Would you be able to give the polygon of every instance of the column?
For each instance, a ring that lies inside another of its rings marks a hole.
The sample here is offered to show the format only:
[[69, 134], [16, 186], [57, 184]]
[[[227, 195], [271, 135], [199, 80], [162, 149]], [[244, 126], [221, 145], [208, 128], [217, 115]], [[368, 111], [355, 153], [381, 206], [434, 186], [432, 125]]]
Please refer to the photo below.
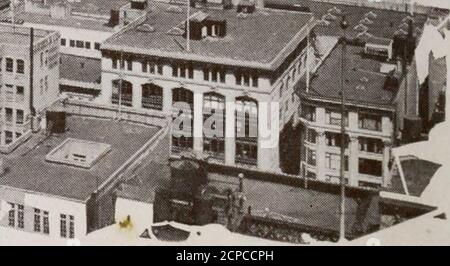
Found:
[[[257, 161], [258, 169], [262, 170], [273, 171], [279, 171], [279, 151], [278, 153], [279, 145], [279, 139], [278, 122], [277, 124], [278, 118], [274, 121], [273, 119], [273, 115], [279, 115], [275, 112], [271, 112], [272, 105], [270, 101], [258, 101], [258, 148]], [[278, 105], [275, 106], [278, 108]]]
[[358, 176], [359, 170], [359, 144], [358, 137], [354, 135], [350, 135], [349, 152], [349, 185], [354, 186], [358, 186], [359, 184], [359, 180]]
[[231, 96], [226, 96], [225, 119], [226, 119], [225, 124], [225, 164], [230, 165], [235, 165], [235, 155], [236, 151], [235, 136], [235, 97]]
[[198, 157], [202, 156], [203, 152], [203, 94], [199, 92], [194, 92], [194, 109], [193, 113], [194, 117], [193, 122], [193, 146], [194, 152]]
[[391, 153], [392, 143], [390, 140], [387, 140], [383, 141], [384, 146], [383, 149], [383, 158], [382, 165], [383, 169], [382, 170], [383, 178], [383, 182], [382, 186], [386, 188], [390, 188], [392, 184], [392, 178], [391, 173], [389, 167], [389, 162], [391, 157]]
[[172, 99], [172, 89], [170, 88], [163, 88], [163, 111], [167, 116], [171, 116], [172, 114], [172, 104], [173, 106]]
[[325, 161], [326, 145], [326, 141], [325, 132], [322, 130], [318, 130], [317, 133], [316, 157], [316, 178], [319, 180], [325, 180], [326, 176]]
[[132, 82], [133, 86], [132, 97], [132, 104], [133, 108], [137, 109], [141, 109], [142, 107], [142, 86], [140, 82]]

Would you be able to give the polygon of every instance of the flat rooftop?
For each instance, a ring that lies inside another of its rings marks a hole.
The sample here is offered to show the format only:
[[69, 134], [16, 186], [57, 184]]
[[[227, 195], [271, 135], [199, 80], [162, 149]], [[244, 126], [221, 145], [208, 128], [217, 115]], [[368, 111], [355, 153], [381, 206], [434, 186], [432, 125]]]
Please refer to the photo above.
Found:
[[[69, 3], [71, 7], [72, 12], [101, 15], [109, 15], [111, 9], [118, 9], [124, 6], [130, 2], [129, 0], [81, 0], [77, 1], [70, 1]], [[47, 0], [48, 5], [60, 3], [63, 1], [67, 3], [67, 0]]]
[[[354, 28], [361, 23], [367, 27], [367, 32], [376, 37], [393, 39], [395, 33], [400, 29], [405, 30], [405, 20], [412, 14], [404, 12], [351, 5], [329, 3], [325, 3], [320, 1], [300, 0], [265, 0], [266, 6], [272, 4], [281, 4], [291, 6], [296, 5], [299, 7], [308, 8], [314, 15], [317, 20], [321, 20], [323, 16], [327, 16], [330, 23], [326, 25], [319, 23], [315, 29], [317, 35], [325, 35], [342, 36], [342, 30], [339, 25], [342, 15], [344, 13], [349, 24], [347, 32], [349, 38], [355, 38], [361, 31]], [[415, 14], [413, 18], [414, 26], [421, 31], [428, 17], [422, 14]], [[370, 20], [363, 22], [366, 17]]]
[[163, 3], [152, 2], [146, 21], [139, 25], [147, 24], [152, 27], [153, 31], [144, 31], [137, 25], [114, 35], [102, 44], [102, 49], [111, 50], [121, 50], [132, 53], [153, 55], [160, 57], [178, 58], [203, 62], [211, 62], [267, 69], [275, 69], [282, 63], [287, 55], [303, 40], [306, 35], [307, 24], [312, 22], [312, 14], [279, 10], [258, 10], [244, 17], [238, 14], [235, 7], [229, 10], [203, 9], [191, 8], [191, 14], [201, 11], [213, 19], [226, 20], [227, 25], [226, 36], [222, 38], [205, 38], [201, 40], [191, 40], [191, 53], [185, 50], [186, 41], [183, 36], [172, 34], [168, 32], [184, 32], [184, 23], [186, 19], [186, 11], [184, 6], [175, 6]]
[[64, 54], [60, 54], [60, 79], [64, 79], [74, 81], [78, 81], [86, 83], [93, 83], [100, 84], [101, 76], [101, 59], [90, 58], [72, 55]]
[[[347, 45], [347, 53], [346, 60], [347, 64], [344, 76], [345, 78], [346, 101], [350, 103], [360, 104], [364, 104], [381, 107], [392, 107], [393, 101], [398, 90], [388, 90], [384, 89], [384, 83], [387, 75], [380, 72], [380, 62], [376, 60], [362, 56], [364, 47]], [[311, 78], [309, 93], [303, 92], [306, 97], [340, 101], [340, 93], [341, 71], [341, 56], [342, 46], [337, 44]]]
[[[10, 24], [0, 23], [0, 44], [14, 45], [23, 46], [29, 47], [30, 41], [30, 28], [17, 25], [13, 26]], [[44, 30], [36, 29], [34, 31], [34, 41], [37, 42], [42, 39], [49, 35], [52, 32]]]
[[[12, 153], [4, 156], [7, 170], [4, 175], [0, 176], [0, 186], [4, 186], [77, 200], [86, 201], [97, 188], [97, 184], [101, 185], [103, 183], [141, 148], [158, 132], [159, 128], [140, 125], [124, 122], [74, 116], [67, 116], [67, 122], [68, 130], [62, 134], [54, 134], [47, 138], [42, 135], [35, 135], [29, 140], [21, 145]], [[111, 149], [89, 169], [82, 168], [45, 161], [45, 156], [69, 138], [109, 144]]]
[[[24, 23], [37, 24], [66, 27], [81, 29], [85, 29], [89, 30], [107, 32], [114, 32], [113, 27], [108, 26], [108, 19], [88, 18], [76, 16], [68, 16], [64, 18], [53, 18], [49, 15], [41, 14], [26, 12], [21, 12], [16, 14], [16, 19], [20, 19], [26, 22]], [[1, 16], [4, 17], [4, 15]]]

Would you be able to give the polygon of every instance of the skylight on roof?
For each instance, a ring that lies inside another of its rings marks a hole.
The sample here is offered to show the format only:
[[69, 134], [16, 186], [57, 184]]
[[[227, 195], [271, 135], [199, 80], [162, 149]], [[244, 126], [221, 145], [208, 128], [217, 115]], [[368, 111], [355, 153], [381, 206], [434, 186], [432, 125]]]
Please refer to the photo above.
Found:
[[69, 138], [50, 152], [45, 157], [46, 161], [63, 164], [84, 168], [89, 169], [99, 160], [104, 156], [111, 150], [111, 146], [107, 144], [83, 140]]
[[362, 24], [358, 24], [358, 25], [354, 27], [354, 30], [361, 31], [359, 32], [364, 32], [368, 30], [368, 27]]
[[378, 18], [376, 17], [378, 16], [375, 12], [371, 11], [367, 13], [366, 12], [365, 17], [372, 19]]
[[362, 24], [373, 24], [373, 21], [366, 17], [365, 18], [360, 20], [359, 23]]
[[322, 16], [322, 20], [324, 20], [333, 21], [337, 19], [338, 18], [330, 13], [328, 13]]
[[166, 10], [166, 12], [175, 13], [183, 13], [183, 9], [180, 7], [176, 5], [173, 5], [169, 6]]
[[333, 7], [329, 9], [328, 8], [328, 13], [341, 14], [342, 12], [340, 8], [339, 10], [339, 8], [335, 6]]
[[318, 25], [323, 26], [329, 26], [330, 24], [330, 22], [326, 20], [322, 19], [320, 20], [318, 20], [317, 23]]
[[136, 29], [137, 31], [144, 32], [155, 32], [155, 28], [148, 24], [141, 24], [143, 25], [139, 25]]

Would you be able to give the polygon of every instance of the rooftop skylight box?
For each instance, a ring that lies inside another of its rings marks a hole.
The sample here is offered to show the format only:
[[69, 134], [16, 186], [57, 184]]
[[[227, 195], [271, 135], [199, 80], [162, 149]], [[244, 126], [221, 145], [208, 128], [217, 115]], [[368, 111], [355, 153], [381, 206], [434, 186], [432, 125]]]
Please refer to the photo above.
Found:
[[111, 150], [111, 146], [108, 144], [76, 139], [69, 138], [64, 141], [58, 146], [47, 154], [45, 158], [46, 161], [56, 163], [68, 165], [83, 168], [88, 169], [92, 168], [95, 164]]

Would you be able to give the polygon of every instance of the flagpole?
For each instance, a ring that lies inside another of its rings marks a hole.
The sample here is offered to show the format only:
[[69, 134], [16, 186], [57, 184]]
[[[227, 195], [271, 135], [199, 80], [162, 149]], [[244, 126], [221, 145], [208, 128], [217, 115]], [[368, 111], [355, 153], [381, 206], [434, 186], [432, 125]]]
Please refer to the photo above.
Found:
[[186, 29], [186, 49], [189, 53], [190, 51], [190, 0], [187, 0], [187, 12]]
[[305, 60], [306, 66], [306, 93], [310, 92], [309, 91], [310, 81], [310, 72], [309, 55], [310, 43], [310, 39], [309, 22], [307, 25], [307, 45], [305, 58], [307, 59]]
[[346, 30], [348, 26], [345, 15], [342, 18], [341, 25], [340, 25], [343, 31], [342, 48], [341, 73], [341, 94], [340, 92], [341, 100], [341, 132], [340, 155], [340, 194], [341, 198], [340, 207], [340, 220], [339, 241], [345, 240], [345, 233], [346, 229], [345, 224], [345, 177], [345, 150], [346, 146], [345, 144], [347, 141], [345, 133], [345, 84], [345, 74], [346, 41]]

